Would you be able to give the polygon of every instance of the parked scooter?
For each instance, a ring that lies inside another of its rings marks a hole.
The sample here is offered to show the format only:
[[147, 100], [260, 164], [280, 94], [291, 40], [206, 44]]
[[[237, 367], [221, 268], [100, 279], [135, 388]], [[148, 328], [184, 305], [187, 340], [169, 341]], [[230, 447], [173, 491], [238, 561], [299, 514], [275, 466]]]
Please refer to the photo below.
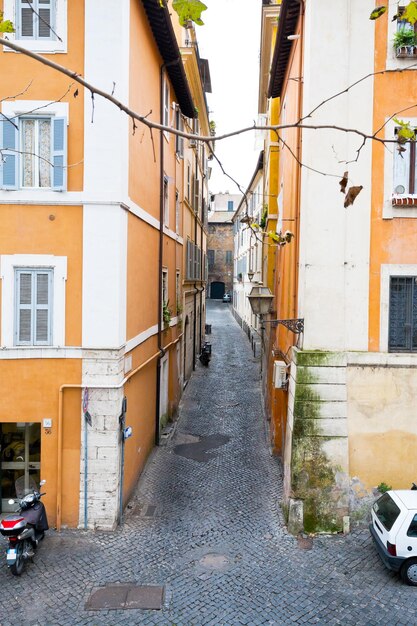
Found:
[[[0, 533], [8, 539], [8, 546], [6, 554], [7, 564], [13, 575], [18, 576], [22, 574], [26, 560], [33, 558], [39, 541], [43, 539], [45, 531], [49, 529], [45, 508], [40, 498], [45, 494], [39, 492], [33, 479], [29, 477], [29, 484], [26, 476], [22, 476], [15, 481], [16, 494], [19, 507], [15, 514], [9, 515], [0, 521]], [[16, 500], [9, 500], [9, 504], [14, 504]], [[41, 487], [47, 481], [41, 481]]]
[[211, 343], [205, 341], [202, 347], [201, 352], [199, 356], [200, 361], [203, 365], [208, 366], [211, 358]]

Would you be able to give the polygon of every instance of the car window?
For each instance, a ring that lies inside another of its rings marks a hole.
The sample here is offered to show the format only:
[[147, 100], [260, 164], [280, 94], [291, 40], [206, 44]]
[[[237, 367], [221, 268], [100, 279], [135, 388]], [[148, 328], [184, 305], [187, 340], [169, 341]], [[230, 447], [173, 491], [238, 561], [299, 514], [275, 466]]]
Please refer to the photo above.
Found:
[[417, 537], [417, 515], [415, 515], [413, 519], [407, 532], [407, 536], [412, 537]]
[[394, 524], [400, 513], [400, 510], [388, 493], [386, 493], [374, 503], [373, 508], [376, 515], [387, 531], [391, 530], [391, 529]]

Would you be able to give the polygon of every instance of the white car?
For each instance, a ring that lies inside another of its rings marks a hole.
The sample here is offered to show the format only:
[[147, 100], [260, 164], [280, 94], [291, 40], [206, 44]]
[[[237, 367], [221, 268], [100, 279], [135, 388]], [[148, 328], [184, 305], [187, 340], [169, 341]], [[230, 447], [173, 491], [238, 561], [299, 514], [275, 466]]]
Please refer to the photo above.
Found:
[[380, 557], [387, 568], [400, 573], [402, 580], [411, 586], [417, 586], [417, 490], [404, 490], [386, 491], [374, 504], [372, 510], [372, 521], [370, 525], [370, 531], [377, 548]]

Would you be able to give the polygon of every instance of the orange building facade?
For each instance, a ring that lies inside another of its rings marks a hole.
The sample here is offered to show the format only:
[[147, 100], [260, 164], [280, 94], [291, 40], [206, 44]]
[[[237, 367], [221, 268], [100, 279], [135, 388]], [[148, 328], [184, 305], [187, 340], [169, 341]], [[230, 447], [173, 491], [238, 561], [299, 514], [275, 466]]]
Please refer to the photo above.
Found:
[[[0, 476], [2, 511], [8, 510], [7, 499], [14, 496], [14, 480], [20, 475], [47, 480], [45, 503], [51, 523], [55, 526], [113, 528], [119, 520], [149, 454], [167, 422], [175, 416], [185, 381], [191, 374], [201, 338], [196, 331], [191, 337], [194, 349], [186, 360], [184, 312], [188, 306], [199, 328], [204, 327], [205, 245], [204, 207], [207, 197], [207, 168], [196, 173], [200, 145], [164, 132], [152, 131], [134, 122], [110, 103], [91, 94], [61, 74], [2, 45], [0, 60], [2, 80], [0, 136], [0, 348]], [[117, 2], [52, 0], [27, 7], [22, 2], [3, 0], [0, 6], [17, 31], [9, 39], [71, 69], [156, 123], [209, 135], [203, 82], [198, 64], [190, 71], [181, 54], [187, 33], [175, 29], [167, 6], [144, 0]], [[187, 189], [190, 179], [199, 180], [199, 192], [190, 218]], [[200, 301], [188, 303], [186, 293], [190, 279]], [[192, 269], [186, 259], [193, 242]], [[117, 11], [117, 21], [108, 18]]]
[[[383, 482], [397, 488], [408, 488], [416, 475], [415, 447], [417, 434], [413, 401], [417, 386], [417, 276], [416, 231], [417, 201], [415, 141], [408, 142], [400, 151], [395, 142], [399, 125], [397, 117], [417, 128], [414, 49], [394, 48], [394, 33], [409, 26], [394, 16], [397, 6], [375, 23], [369, 20], [374, 2], [340, 1], [321, 7], [317, 3], [282, 0], [277, 36], [271, 61], [267, 95], [270, 108], [278, 107], [278, 123], [304, 125], [280, 130], [278, 163], [266, 177], [276, 181], [276, 231], [291, 229], [295, 236], [290, 245], [276, 249], [276, 259], [270, 259], [264, 279], [275, 295], [273, 317], [282, 320], [303, 320], [304, 331], [294, 333], [280, 323], [269, 335], [264, 359], [280, 360], [286, 367], [289, 379], [283, 389], [273, 383], [273, 362], [269, 361], [264, 381], [273, 445], [284, 461], [285, 498], [293, 531], [341, 530], [348, 522], [366, 516], [377, 486]], [[362, 187], [353, 205], [345, 206], [338, 182], [348, 172], [347, 188]], [[391, 141], [387, 144], [363, 139], [355, 133], [313, 128], [322, 125], [350, 128]]]

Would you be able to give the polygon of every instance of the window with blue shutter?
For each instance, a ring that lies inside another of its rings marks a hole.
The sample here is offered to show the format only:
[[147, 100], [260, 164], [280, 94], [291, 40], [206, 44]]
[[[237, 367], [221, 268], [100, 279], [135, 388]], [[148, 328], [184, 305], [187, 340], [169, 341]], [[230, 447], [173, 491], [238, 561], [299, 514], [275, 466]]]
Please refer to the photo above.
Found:
[[16, 304], [15, 327], [15, 345], [29, 345], [33, 346], [44, 345], [52, 345], [52, 289], [53, 269], [42, 269], [22, 268], [15, 270], [15, 300]]
[[52, 189], [57, 190], [66, 190], [66, 175], [67, 169], [66, 156], [67, 152], [66, 143], [66, 119], [57, 117], [52, 119], [52, 162], [53, 166], [52, 185]]
[[37, 189], [41, 188], [62, 191], [66, 189], [67, 181], [67, 123], [66, 118], [54, 117], [23, 117], [9, 121], [5, 117], [0, 118], [0, 133], [2, 153], [4, 157], [0, 167], [1, 177], [0, 181], [2, 189]]
[[0, 180], [2, 189], [17, 189], [18, 183], [18, 153], [16, 152], [18, 148], [18, 126], [14, 120], [9, 120], [2, 115], [0, 118], [0, 143], [2, 151], [0, 165]]
[[417, 351], [417, 277], [402, 277], [391, 277], [390, 282], [389, 309], [389, 329], [388, 348], [390, 352], [412, 352]]
[[46, 40], [55, 39], [54, 31], [55, 27], [55, 0], [16, 0], [17, 4], [16, 18], [17, 24], [16, 34], [18, 39], [23, 39]]

